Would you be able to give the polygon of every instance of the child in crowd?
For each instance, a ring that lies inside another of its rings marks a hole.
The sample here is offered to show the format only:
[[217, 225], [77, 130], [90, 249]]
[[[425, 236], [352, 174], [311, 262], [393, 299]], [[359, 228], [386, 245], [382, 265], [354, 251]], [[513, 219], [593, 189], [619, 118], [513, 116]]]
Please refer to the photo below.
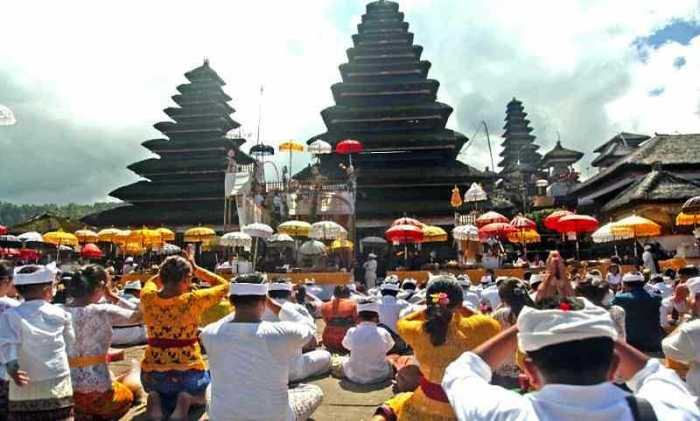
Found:
[[72, 344], [74, 337], [70, 315], [58, 306], [50, 304], [55, 292], [56, 272], [55, 266], [28, 265], [14, 269], [14, 283], [24, 302], [18, 306], [7, 310], [0, 317], [0, 356], [12, 381], [9, 388], [9, 418], [13, 420], [73, 420], [73, 394], [66, 345]]
[[[149, 418], [162, 419], [165, 410], [174, 409], [170, 419], [186, 419], [190, 405], [205, 405], [205, 391], [210, 382], [210, 377], [202, 357], [198, 337], [199, 322], [204, 312], [223, 298], [228, 290], [228, 284], [226, 280], [198, 266], [191, 253], [185, 257], [177, 256], [168, 257], [161, 265], [158, 275], [146, 282], [141, 293], [141, 306], [148, 335], [148, 342], [142, 362], [141, 382], [148, 395], [147, 410]], [[191, 292], [193, 276], [213, 286]]]
[[380, 383], [392, 377], [392, 369], [386, 358], [387, 353], [394, 347], [394, 341], [391, 334], [384, 328], [378, 326], [380, 307], [378, 303], [370, 301], [358, 303], [359, 321], [357, 326], [349, 329], [342, 342], [343, 347], [350, 351], [350, 356], [342, 357], [334, 364], [333, 371], [334, 376], [341, 378], [345, 377], [354, 383], [365, 384]]

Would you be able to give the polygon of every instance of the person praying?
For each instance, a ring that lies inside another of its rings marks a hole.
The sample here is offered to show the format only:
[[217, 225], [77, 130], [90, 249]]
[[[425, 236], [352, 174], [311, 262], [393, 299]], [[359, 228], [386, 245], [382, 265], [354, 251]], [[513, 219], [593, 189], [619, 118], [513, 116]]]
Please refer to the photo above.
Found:
[[313, 338], [315, 331], [307, 324], [287, 321], [269, 322], [261, 320], [266, 308], [279, 317], [284, 306], [268, 296], [268, 285], [264, 283], [260, 274], [253, 273], [239, 276], [229, 286], [230, 303], [237, 309], [234, 313], [206, 327], [201, 334], [201, 340], [207, 351], [212, 381], [208, 396], [208, 414], [210, 419], [218, 421], [236, 420], [303, 421], [308, 419], [321, 403], [324, 394], [319, 387], [314, 385], [300, 385], [288, 390], [290, 360], [297, 355], [298, 350]]

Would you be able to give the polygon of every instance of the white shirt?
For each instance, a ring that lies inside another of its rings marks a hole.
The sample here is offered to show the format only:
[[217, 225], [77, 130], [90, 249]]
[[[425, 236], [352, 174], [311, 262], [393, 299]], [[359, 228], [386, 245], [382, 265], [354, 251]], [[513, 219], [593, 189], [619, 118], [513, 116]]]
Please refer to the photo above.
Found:
[[232, 323], [233, 316], [229, 315], [219, 321], [209, 325], [202, 332], [201, 339], [207, 351], [211, 377], [211, 401], [209, 407], [209, 418], [216, 421], [235, 420], [258, 420], [283, 421], [293, 419], [289, 405], [288, 393], [289, 359], [296, 354], [297, 350], [312, 338], [314, 331], [304, 324], [284, 322], [272, 323], [263, 321], [258, 323]]
[[489, 304], [492, 310], [496, 309], [500, 306], [501, 302], [500, 296], [498, 292], [498, 288], [494, 285], [489, 287], [482, 290], [481, 295], [481, 301]]
[[645, 251], [642, 256], [643, 264], [645, 268], [649, 270], [651, 274], [653, 274], [657, 273], [656, 266], [654, 262], [654, 258], [652, 253], [648, 251]]
[[615, 274], [611, 272], [608, 272], [606, 276], [606, 281], [607, 281], [609, 285], [618, 285], [620, 284], [622, 279], [622, 275], [619, 273]]
[[695, 320], [683, 324], [670, 335], [662, 341], [662, 346], [664, 354], [672, 359], [684, 362], [689, 364], [690, 368], [686, 377], [686, 382], [690, 390], [696, 397], [700, 397], [700, 320]]
[[[274, 315], [273, 312], [266, 308], [262, 318], [263, 321], [274, 322], [278, 322], [282, 321], [294, 323], [300, 323], [305, 325], [315, 333], [316, 328], [314, 318], [304, 306], [282, 299], [277, 299], [282, 305], [279, 315]], [[298, 357], [302, 356], [304, 343], [301, 345], [291, 357], [289, 362], [290, 366], [290, 370], [294, 373], [298, 373], [303, 372], [303, 360]]]
[[401, 311], [409, 306], [409, 303], [392, 296], [383, 296], [379, 302], [379, 322], [388, 327], [395, 333], [397, 333], [397, 329], [396, 325], [400, 315]]
[[7, 310], [0, 317], [0, 359], [6, 363], [14, 360], [18, 361], [21, 370], [25, 371], [33, 381], [40, 381], [59, 378], [70, 374], [66, 346], [74, 342], [75, 338], [71, 322], [71, 316], [59, 307], [42, 300], [32, 300], [23, 303], [18, 306]]
[[[489, 384], [492, 374], [490, 367], [474, 353], [467, 352], [447, 367], [442, 385], [459, 421], [472, 420], [508, 420], [605, 421], [633, 421], [632, 413], [625, 399], [628, 393], [609, 382], [591, 386], [579, 386], [556, 384], [547, 385], [538, 391], [523, 396], [498, 386]], [[700, 420], [700, 411], [680, 379], [673, 371], [664, 367], [654, 358], [627, 383], [637, 396], [648, 400], [659, 420]]]
[[683, 315], [691, 312], [688, 302], [687, 301], [677, 302], [673, 300], [673, 297], [663, 298], [661, 305], [659, 309], [660, 319], [660, 326], [665, 329], [670, 328], [671, 324], [670, 322], [670, 318], [674, 309], [679, 313], [679, 317], [678, 321], [679, 323], [683, 321]]
[[386, 379], [390, 374], [392, 369], [386, 360], [386, 354], [395, 344], [388, 330], [378, 327], [375, 323], [363, 321], [348, 330], [342, 342], [343, 347], [350, 351], [350, 358], [343, 365], [344, 375], [353, 382], [363, 384], [375, 383]]
[[480, 307], [480, 295], [468, 289], [463, 288], [463, 305], [473, 311], [479, 311]]
[[[19, 301], [9, 297], [5, 296], [0, 298], [0, 314], [4, 313], [8, 309], [16, 307], [20, 305]], [[0, 379], [8, 380], [8, 379], [5, 367], [5, 360], [3, 362], [0, 354]]]

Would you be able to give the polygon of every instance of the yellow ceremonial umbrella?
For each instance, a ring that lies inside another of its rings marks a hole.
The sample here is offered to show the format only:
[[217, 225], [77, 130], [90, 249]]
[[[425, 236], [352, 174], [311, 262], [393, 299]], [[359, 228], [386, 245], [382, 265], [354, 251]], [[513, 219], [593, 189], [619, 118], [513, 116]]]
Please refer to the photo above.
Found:
[[99, 231], [97, 234], [100, 242], [110, 242], [110, 243], [114, 242], [115, 236], [121, 232], [122, 231], [116, 228], [107, 228]]
[[74, 247], [79, 245], [78, 237], [71, 233], [59, 230], [46, 233], [43, 236], [45, 242], [53, 244], [59, 246], [63, 245], [70, 246]]
[[308, 237], [310, 233], [311, 228], [311, 224], [307, 222], [303, 221], [294, 220], [290, 220], [282, 223], [277, 227], [278, 233], [286, 234], [292, 236], [297, 236]]
[[131, 230], [126, 229], [128, 230], [121, 230], [113, 236], [113, 243], [120, 245], [123, 245], [130, 241], [129, 240], [131, 236]]
[[292, 140], [290, 140], [280, 144], [278, 148], [280, 152], [289, 152], [289, 176], [288, 180], [291, 180], [293, 172], [292, 171], [292, 152], [304, 152], [304, 145], [299, 143]]
[[611, 231], [613, 235], [623, 235], [630, 232], [632, 233], [635, 243], [635, 256], [638, 255], [636, 242], [638, 237], [651, 237], [661, 235], [661, 226], [653, 221], [649, 219], [635, 215], [632, 215], [615, 222], [611, 226]]
[[700, 224], [700, 214], [695, 215], [682, 212], [677, 215], [675, 222], [677, 226], [694, 226]]
[[184, 234], [184, 241], [188, 243], [202, 243], [210, 241], [216, 237], [216, 233], [213, 229], [203, 226], [199, 226], [188, 229]]
[[423, 234], [423, 238], [422, 243], [442, 242], [447, 241], [448, 237], [447, 232], [443, 229], [439, 227], [435, 226], [426, 225], [422, 228]]
[[524, 229], [518, 231], [507, 234], [507, 238], [510, 242], [522, 244], [527, 244], [538, 243], [541, 241], [541, 237], [539, 233], [533, 229]]
[[332, 249], [330, 250], [348, 249], [352, 250], [354, 247], [354, 243], [346, 239], [337, 239], [332, 242], [330, 248]]
[[120, 246], [120, 247], [125, 255], [139, 255], [144, 253], [145, 249], [139, 243], [135, 242], [128, 242], [124, 244]]
[[142, 245], [142, 247], [147, 248], [159, 247], [163, 242], [160, 232], [156, 230], [143, 227], [140, 229], [131, 231], [131, 235], [129, 237], [129, 242], [134, 242]]
[[90, 243], [94, 243], [98, 241], [99, 237], [97, 233], [91, 230], [85, 228], [80, 230], [75, 231], [74, 235], [77, 237], [80, 244]]
[[175, 233], [171, 230], [167, 228], [163, 227], [161, 227], [156, 229], [160, 234], [161, 238], [164, 242], [169, 241], [174, 241], [175, 239]]

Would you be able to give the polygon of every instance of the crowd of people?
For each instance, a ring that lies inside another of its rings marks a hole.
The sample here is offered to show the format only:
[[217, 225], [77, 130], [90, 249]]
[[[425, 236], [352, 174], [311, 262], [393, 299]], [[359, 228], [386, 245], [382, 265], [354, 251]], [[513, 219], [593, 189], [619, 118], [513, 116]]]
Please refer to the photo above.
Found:
[[[191, 254], [167, 257], [146, 282], [132, 281], [118, 287], [110, 268], [88, 264], [71, 273], [61, 273], [54, 264], [15, 266], [0, 260], [0, 414], [15, 420], [121, 419], [142, 396], [146, 399], [148, 419], [185, 420], [192, 406], [205, 406], [211, 420], [307, 420], [324, 399], [323, 390], [307, 381], [327, 375], [358, 385], [393, 384], [394, 396], [376, 409], [372, 421], [411, 420], [571, 420], [583, 417], [598, 420], [700, 420], [700, 274], [695, 266], [661, 273], [642, 268], [623, 274], [615, 264], [604, 274], [595, 269], [570, 270], [557, 252], [551, 252], [541, 273], [527, 273], [521, 278], [499, 277], [491, 269], [478, 281], [464, 275], [436, 274], [424, 286], [411, 279], [387, 278], [336, 286], [330, 298], [313, 282], [298, 286], [283, 278], [271, 279], [255, 271], [228, 280], [199, 266]], [[118, 378], [111, 373], [108, 364], [121, 356], [111, 346], [145, 343], [144, 359]]]

